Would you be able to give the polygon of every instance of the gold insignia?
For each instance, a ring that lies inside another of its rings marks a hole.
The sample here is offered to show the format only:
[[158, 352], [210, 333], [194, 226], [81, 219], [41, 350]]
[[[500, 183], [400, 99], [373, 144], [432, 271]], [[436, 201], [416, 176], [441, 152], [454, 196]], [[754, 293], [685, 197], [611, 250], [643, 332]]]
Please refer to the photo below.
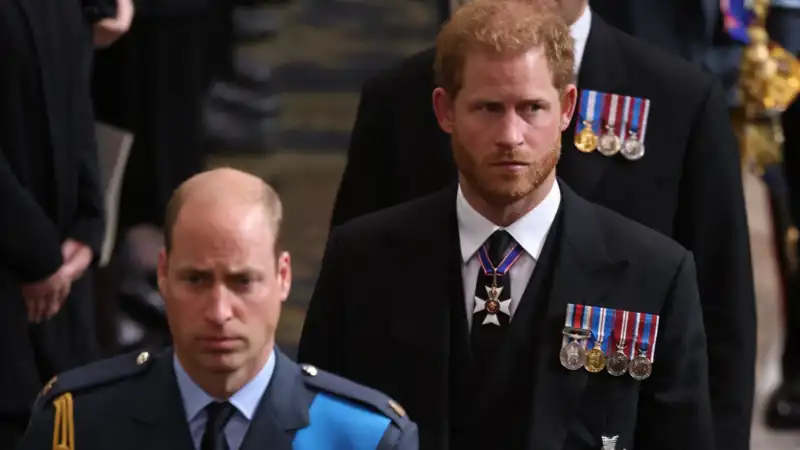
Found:
[[308, 375], [314, 377], [312, 376], [316, 376], [318, 372], [317, 368], [312, 365], [304, 364], [302, 367], [303, 371]]
[[140, 353], [137, 357], [136, 361], [138, 365], [142, 365], [148, 361], [150, 356], [148, 352], [145, 351]]
[[73, 398], [71, 393], [66, 393], [56, 398], [53, 403], [55, 411], [53, 435], [53, 450], [75, 450], [75, 444], [74, 421]]
[[388, 403], [389, 407], [400, 417], [404, 417], [406, 414], [406, 412], [402, 406], [395, 401], [390, 399]]
[[45, 384], [41, 391], [39, 395], [39, 397], [43, 397], [44, 396], [51, 390], [55, 383], [58, 377], [54, 376]]

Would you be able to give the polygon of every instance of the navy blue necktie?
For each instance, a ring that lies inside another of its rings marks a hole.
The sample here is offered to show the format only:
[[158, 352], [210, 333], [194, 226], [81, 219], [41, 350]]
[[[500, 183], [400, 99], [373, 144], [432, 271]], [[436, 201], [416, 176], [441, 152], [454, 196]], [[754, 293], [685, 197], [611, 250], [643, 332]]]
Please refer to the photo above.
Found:
[[224, 429], [228, 422], [235, 412], [235, 407], [228, 402], [212, 402], [205, 408], [207, 412], [207, 420], [205, 429], [200, 446], [200, 450], [230, 450], [225, 436]]

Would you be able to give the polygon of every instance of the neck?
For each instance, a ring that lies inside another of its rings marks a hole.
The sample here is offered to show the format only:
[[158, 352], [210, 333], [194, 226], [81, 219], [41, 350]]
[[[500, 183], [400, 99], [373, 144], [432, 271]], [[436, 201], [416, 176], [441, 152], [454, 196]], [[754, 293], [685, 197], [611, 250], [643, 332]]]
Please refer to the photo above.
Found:
[[546, 197], [551, 191], [556, 180], [555, 171], [554, 169], [545, 179], [540, 186], [526, 196], [513, 202], [500, 205], [492, 202], [488, 201], [461, 178], [461, 188], [465, 198], [472, 208], [488, 220], [500, 227], [506, 227], [515, 222], [538, 206]]
[[567, 23], [570, 26], [574, 25], [582, 16], [588, 7], [588, 1], [582, 1], [579, 6], [570, 11], [562, 11], [562, 17]]
[[208, 395], [218, 400], [225, 400], [230, 398], [243, 387], [253, 380], [256, 376], [266, 365], [273, 353], [273, 344], [269, 343], [259, 354], [257, 358], [247, 362], [233, 371], [215, 370], [202, 366], [191, 357], [187, 357], [176, 347], [175, 352], [181, 366], [190, 378]]

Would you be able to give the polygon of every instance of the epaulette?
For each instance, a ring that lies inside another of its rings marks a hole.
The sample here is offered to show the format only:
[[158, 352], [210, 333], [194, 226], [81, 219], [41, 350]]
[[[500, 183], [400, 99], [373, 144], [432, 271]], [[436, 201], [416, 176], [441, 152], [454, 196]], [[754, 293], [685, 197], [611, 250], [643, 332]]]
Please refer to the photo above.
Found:
[[117, 381], [146, 371], [151, 365], [151, 354], [146, 351], [135, 352], [95, 362], [88, 365], [76, 368], [53, 377], [43, 388], [37, 397], [34, 409], [37, 410], [45, 407], [56, 398], [60, 398], [65, 393], [72, 395], [81, 391]]
[[392, 420], [398, 428], [402, 430], [409, 426], [411, 422], [402, 406], [381, 392], [319, 369], [312, 365], [306, 364], [300, 364], [304, 376], [304, 382], [315, 390], [322, 391], [356, 402], [383, 414]]

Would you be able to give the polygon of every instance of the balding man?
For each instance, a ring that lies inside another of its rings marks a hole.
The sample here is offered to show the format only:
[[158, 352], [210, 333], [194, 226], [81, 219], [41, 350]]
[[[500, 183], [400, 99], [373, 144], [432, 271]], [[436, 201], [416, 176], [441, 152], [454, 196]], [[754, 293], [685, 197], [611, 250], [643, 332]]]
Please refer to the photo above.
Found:
[[276, 193], [260, 179], [231, 169], [219, 169], [195, 176], [178, 188], [168, 206], [165, 246], [159, 257], [158, 278], [173, 338], [173, 347], [152, 357], [148, 352], [114, 358], [62, 374], [45, 388], [35, 406], [22, 450], [73, 449], [77, 443], [82, 450], [129, 449], [214, 450], [287, 449], [385, 449], [412, 450], [417, 448], [417, 429], [399, 405], [380, 393], [306, 365], [299, 366], [275, 348], [275, 333], [283, 301], [288, 297], [291, 283], [290, 255], [279, 244], [282, 204]]

